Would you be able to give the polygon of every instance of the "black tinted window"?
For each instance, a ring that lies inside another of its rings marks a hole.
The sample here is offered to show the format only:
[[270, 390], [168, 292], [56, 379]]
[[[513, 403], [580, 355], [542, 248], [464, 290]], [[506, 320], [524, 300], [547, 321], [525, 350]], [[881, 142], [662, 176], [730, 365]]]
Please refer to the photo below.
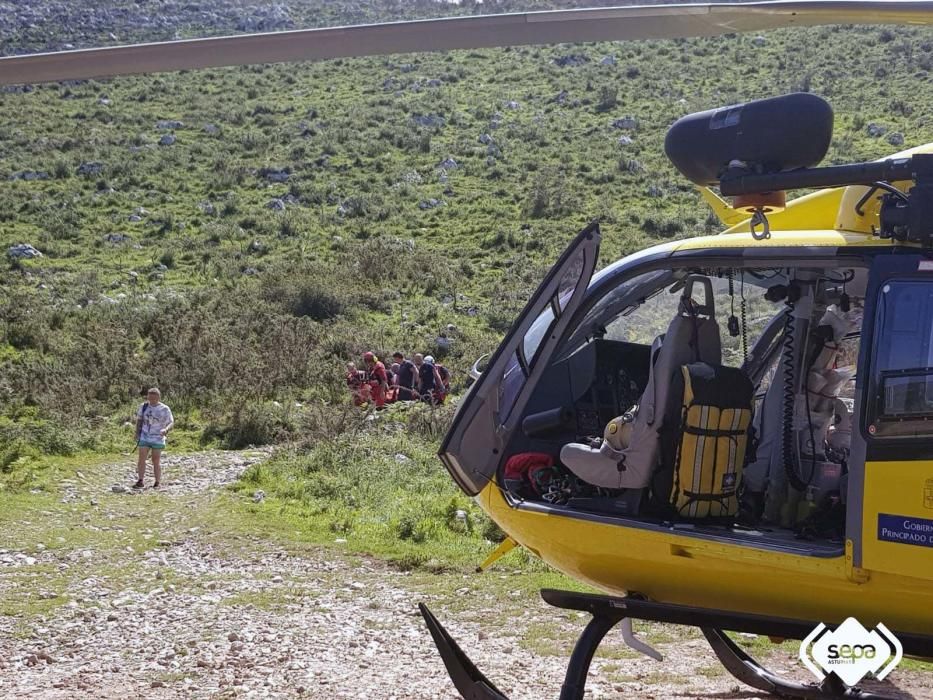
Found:
[[875, 339], [875, 359], [872, 375], [869, 433], [878, 437], [913, 437], [933, 434], [933, 283], [922, 281], [891, 281], [883, 285], [879, 293]]

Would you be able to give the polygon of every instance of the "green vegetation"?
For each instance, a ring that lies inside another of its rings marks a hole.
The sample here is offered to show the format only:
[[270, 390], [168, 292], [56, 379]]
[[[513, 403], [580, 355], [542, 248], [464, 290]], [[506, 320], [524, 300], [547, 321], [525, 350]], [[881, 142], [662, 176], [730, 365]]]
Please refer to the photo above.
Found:
[[[34, 454], [113, 448], [127, 438], [121, 427], [142, 388], [157, 382], [193, 434], [228, 447], [290, 438], [322, 420], [318, 408], [346, 401], [340, 378], [342, 362], [371, 347], [384, 355], [398, 347], [438, 352], [434, 338], [453, 325], [450, 364], [460, 374], [476, 355], [493, 347], [561, 247], [588, 219], [601, 218], [605, 229], [604, 261], [667, 237], [702, 234], [717, 229], [691, 188], [674, 173], [662, 154], [663, 130], [687, 111], [797, 89], [809, 89], [830, 98], [837, 110], [837, 129], [829, 161], [876, 157], [897, 149], [885, 140], [902, 133], [908, 145], [933, 139], [933, 129], [924, 116], [933, 46], [928, 30], [831, 27], [695, 40], [508, 49], [205, 71], [63, 85], [0, 94], [0, 172], [11, 178], [0, 185], [0, 247], [30, 242], [44, 257], [28, 260], [7, 258], [0, 283], [0, 468]], [[868, 124], [884, 126], [886, 136], [870, 137]], [[173, 145], [159, 145], [166, 133], [177, 137]], [[46, 179], [18, 179], [28, 170]]]
[[452, 485], [431, 455], [446, 418], [399, 411], [372, 421], [351, 406], [342, 379], [343, 362], [370, 348], [385, 356], [398, 348], [444, 355], [437, 336], [450, 334], [447, 363], [461, 389], [469, 362], [495, 345], [570, 236], [594, 217], [604, 223], [603, 263], [661, 240], [714, 232], [718, 224], [663, 156], [663, 132], [674, 119], [691, 111], [800, 89], [826, 96], [836, 107], [836, 132], [828, 162], [877, 157], [933, 138], [933, 124], [924, 112], [933, 91], [933, 33], [926, 29], [828, 27], [685, 41], [518, 48], [175, 73], [155, 76], [40, 86], [0, 93], [0, 254], [13, 244], [31, 243], [43, 257], [0, 259], [0, 484], [14, 492], [42, 485], [44, 456], [113, 453], [132, 445], [127, 421], [143, 388], [158, 383], [179, 420], [173, 449], [283, 442], [294, 446], [246, 475], [241, 491], [264, 490], [270, 497], [252, 510], [304, 523], [316, 540], [347, 539], [350, 549], [378, 552], [408, 566], [431, 569], [474, 563], [495, 529]]
[[[379, 416], [382, 425], [363, 434], [348, 434], [332, 441], [323, 441], [305, 450], [284, 450], [268, 461], [253, 466], [240, 480], [237, 489], [248, 497], [261, 490], [267, 496], [263, 503], [249, 507], [258, 515], [300, 528], [303, 536], [322, 543], [336, 543], [353, 552], [377, 554], [405, 569], [470, 571], [487, 555], [491, 543], [501, 541], [503, 534], [469, 498], [450, 487], [448, 474], [438, 467], [434, 445], [420, 436], [400, 431], [404, 425], [395, 417], [403, 411], [393, 410]], [[427, 407], [415, 406], [413, 412], [434, 412]], [[432, 418], [445, 423], [445, 415]]]

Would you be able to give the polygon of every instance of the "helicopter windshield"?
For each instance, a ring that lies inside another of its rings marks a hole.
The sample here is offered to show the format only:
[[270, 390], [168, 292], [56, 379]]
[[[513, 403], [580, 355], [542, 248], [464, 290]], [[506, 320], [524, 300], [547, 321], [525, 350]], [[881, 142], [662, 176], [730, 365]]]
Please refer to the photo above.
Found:
[[[607, 333], [606, 325], [627, 308], [635, 308], [667, 285], [673, 283], [677, 277], [674, 271], [665, 269], [648, 272], [625, 281], [600, 298], [589, 310], [566, 344], [567, 351], [562, 356], [569, 355], [587, 341]], [[603, 275], [597, 275], [594, 279], [594, 284], [599, 281]]]
[[[744, 363], [748, 343], [757, 339], [775, 314], [774, 304], [765, 300], [757, 287], [753, 287], [742, 273], [738, 272], [731, 277], [710, 277], [715, 300], [715, 317], [719, 327], [725, 330], [730, 329], [730, 319], [734, 319], [731, 332], [722, 333], [722, 365], [738, 367]], [[605, 340], [650, 345], [657, 337], [664, 334], [672, 317], [676, 314], [684, 283], [678, 281], [673, 284], [665, 284], [626, 308], [605, 325]], [[685, 271], [675, 271], [673, 276], [676, 280], [684, 275]], [[738, 317], [743, 314], [744, 306], [744, 326]]]

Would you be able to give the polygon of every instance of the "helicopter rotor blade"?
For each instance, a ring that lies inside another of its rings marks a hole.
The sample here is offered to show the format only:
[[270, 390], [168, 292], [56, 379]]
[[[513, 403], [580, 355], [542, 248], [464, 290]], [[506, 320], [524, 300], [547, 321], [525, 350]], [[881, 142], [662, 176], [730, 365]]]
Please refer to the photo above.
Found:
[[858, 24], [933, 24], [933, 2], [916, 0], [767, 0], [760, 2], [703, 3], [579, 9], [458, 17], [205, 38], [16, 56], [0, 58], [0, 85], [46, 82], [226, 66], [353, 57], [413, 52], [487, 48], [500, 46], [710, 36], [726, 33], [767, 30], [783, 27], [841, 23]]

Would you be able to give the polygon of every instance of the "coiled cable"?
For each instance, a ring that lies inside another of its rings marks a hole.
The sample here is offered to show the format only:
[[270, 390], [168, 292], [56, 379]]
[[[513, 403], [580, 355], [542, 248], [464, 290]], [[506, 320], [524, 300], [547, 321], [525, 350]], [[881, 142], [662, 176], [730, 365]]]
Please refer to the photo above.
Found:
[[794, 372], [795, 368], [795, 320], [794, 313], [796, 300], [799, 296], [799, 292], [792, 283], [788, 287], [785, 301], [783, 346], [782, 350], [783, 380], [782, 413], [782, 458], [788, 481], [795, 490], [804, 491], [808, 485], [800, 478], [797, 466], [794, 424], [796, 392]]
[[748, 362], [748, 347], [747, 324], [747, 301], [745, 296], [744, 283], [744, 272], [743, 270], [740, 282], [740, 310], [741, 318], [742, 340], [743, 365]]

